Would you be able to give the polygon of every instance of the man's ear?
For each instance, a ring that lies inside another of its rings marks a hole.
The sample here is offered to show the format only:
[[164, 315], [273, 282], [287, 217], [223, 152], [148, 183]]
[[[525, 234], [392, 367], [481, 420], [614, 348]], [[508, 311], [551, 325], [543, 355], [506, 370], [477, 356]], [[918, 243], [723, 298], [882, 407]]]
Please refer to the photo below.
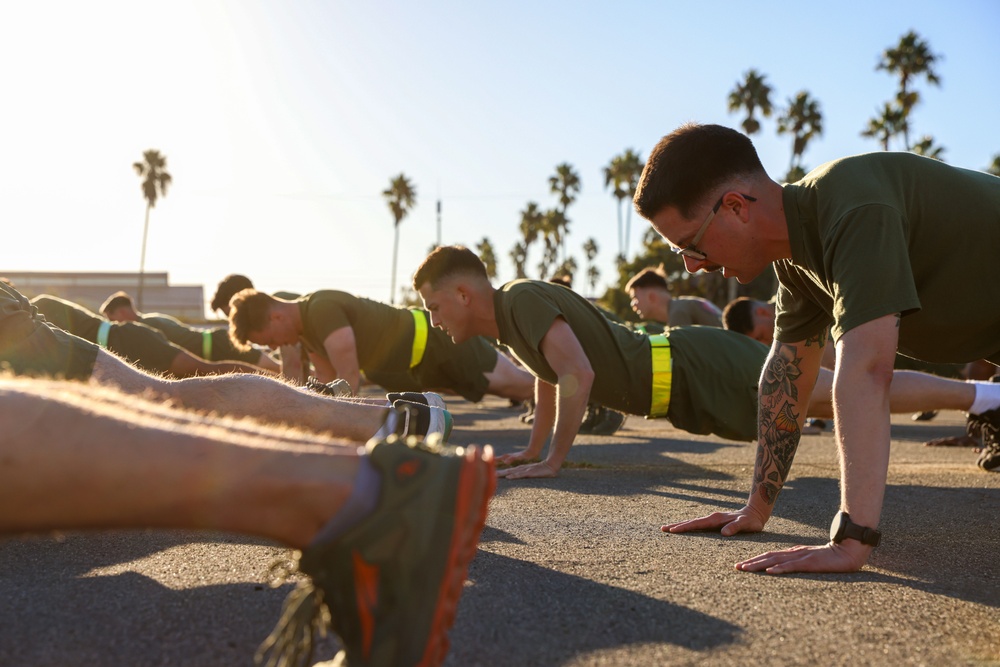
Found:
[[455, 288], [460, 303], [464, 306], [468, 306], [472, 299], [471, 291], [469, 289], [465, 284], [458, 284]]

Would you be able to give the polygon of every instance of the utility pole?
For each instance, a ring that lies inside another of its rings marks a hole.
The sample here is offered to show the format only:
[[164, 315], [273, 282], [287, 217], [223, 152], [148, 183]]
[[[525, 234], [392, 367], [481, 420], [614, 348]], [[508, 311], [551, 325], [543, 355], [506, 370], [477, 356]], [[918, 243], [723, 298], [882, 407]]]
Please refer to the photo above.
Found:
[[442, 237], [441, 230], [441, 219], [442, 203], [440, 197], [439, 197], [436, 203], [437, 221], [437, 239], [436, 243], [437, 247], [441, 246]]

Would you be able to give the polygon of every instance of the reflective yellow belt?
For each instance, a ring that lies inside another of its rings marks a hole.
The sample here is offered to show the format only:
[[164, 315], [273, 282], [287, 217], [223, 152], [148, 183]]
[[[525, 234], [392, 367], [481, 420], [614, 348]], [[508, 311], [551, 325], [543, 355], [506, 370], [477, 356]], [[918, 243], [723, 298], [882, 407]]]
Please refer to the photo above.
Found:
[[212, 336], [213, 332], [209, 330], [204, 330], [202, 333], [202, 358], [208, 361], [212, 361]]
[[97, 344], [101, 347], [107, 349], [108, 345], [108, 337], [112, 322], [104, 321], [99, 326], [97, 333]]
[[414, 319], [415, 327], [410, 364], [409, 368], [413, 368], [421, 362], [425, 352], [428, 338], [428, 328], [427, 317], [423, 311], [415, 309], [410, 309]]
[[666, 416], [669, 408], [672, 378], [672, 370], [671, 349], [668, 336], [661, 334], [649, 336], [651, 347], [652, 382], [650, 411], [649, 416], [655, 418]]

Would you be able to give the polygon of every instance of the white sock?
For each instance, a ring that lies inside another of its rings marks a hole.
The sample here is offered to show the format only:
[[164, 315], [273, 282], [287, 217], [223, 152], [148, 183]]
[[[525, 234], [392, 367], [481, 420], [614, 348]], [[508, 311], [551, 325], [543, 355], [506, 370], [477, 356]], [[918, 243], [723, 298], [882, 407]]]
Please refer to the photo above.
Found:
[[383, 440], [395, 433], [400, 415], [396, 410], [390, 409], [383, 424], [379, 430], [374, 434], [373, 439], [378, 440]]
[[990, 410], [1000, 407], [1000, 383], [996, 383], [985, 381], [972, 382], [975, 388], [975, 399], [968, 411], [973, 414], [981, 414]]

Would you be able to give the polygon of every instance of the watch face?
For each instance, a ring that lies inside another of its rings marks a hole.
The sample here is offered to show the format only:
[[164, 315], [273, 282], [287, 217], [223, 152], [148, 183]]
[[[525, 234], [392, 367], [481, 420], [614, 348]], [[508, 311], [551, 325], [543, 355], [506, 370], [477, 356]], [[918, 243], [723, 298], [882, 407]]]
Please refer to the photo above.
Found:
[[844, 511], [838, 511], [831, 525], [830, 534], [831, 541], [838, 543], [844, 539], [844, 534], [850, 517]]

